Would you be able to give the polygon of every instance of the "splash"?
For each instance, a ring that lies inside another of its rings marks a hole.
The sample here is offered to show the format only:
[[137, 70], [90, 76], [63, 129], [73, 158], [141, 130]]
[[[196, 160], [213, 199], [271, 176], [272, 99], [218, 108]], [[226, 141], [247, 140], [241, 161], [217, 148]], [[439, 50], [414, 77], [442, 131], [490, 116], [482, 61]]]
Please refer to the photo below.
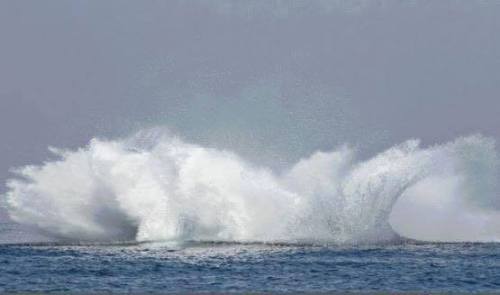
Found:
[[94, 139], [85, 147], [75, 150], [51, 149], [59, 158], [39, 166], [26, 166], [17, 170], [17, 177], [7, 181], [8, 190], [4, 197], [7, 209], [12, 219], [54, 237], [83, 241], [189, 241], [271, 242], [346, 243], [392, 241], [400, 236], [422, 240], [457, 241], [494, 241], [500, 239], [500, 204], [497, 193], [498, 163], [494, 140], [480, 136], [464, 137], [443, 145], [422, 149], [417, 140], [411, 140], [391, 148], [366, 161], [357, 160], [355, 150], [345, 146], [331, 152], [317, 152], [280, 173], [248, 163], [230, 151], [213, 149], [187, 143], [174, 136], [143, 132], [131, 138], [119, 140]]

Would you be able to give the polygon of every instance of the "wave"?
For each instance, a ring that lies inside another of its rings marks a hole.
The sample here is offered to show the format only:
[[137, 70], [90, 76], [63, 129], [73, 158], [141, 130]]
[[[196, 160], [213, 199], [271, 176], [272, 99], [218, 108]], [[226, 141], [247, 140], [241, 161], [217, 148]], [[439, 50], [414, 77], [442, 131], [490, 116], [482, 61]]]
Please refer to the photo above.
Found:
[[462, 137], [448, 143], [427, 148], [420, 147], [418, 140], [411, 140], [395, 146], [367, 160], [358, 160], [354, 149], [344, 146], [329, 152], [319, 151], [281, 172], [249, 163], [232, 152], [187, 143], [175, 136], [153, 131], [143, 131], [129, 138], [116, 140], [92, 139], [88, 145], [76, 150], [51, 149], [58, 159], [43, 164], [26, 166], [15, 170], [16, 176], [7, 181], [7, 191], [3, 197], [7, 209], [12, 219], [53, 237], [78, 241], [193, 241], [300, 243], [369, 243], [395, 241], [402, 236], [410, 239], [434, 241], [500, 241], [500, 201], [498, 197], [498, 161], [494, 140], [480, 135]]

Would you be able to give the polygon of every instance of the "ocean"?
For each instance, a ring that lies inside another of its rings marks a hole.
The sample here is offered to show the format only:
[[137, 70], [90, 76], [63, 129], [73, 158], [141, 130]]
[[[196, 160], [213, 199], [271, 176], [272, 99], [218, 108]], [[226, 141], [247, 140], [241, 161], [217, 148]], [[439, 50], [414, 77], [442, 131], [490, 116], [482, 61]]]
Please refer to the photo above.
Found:
[[39, 165], [30, 165], [16, 169], [16, 175], [7, 181], [7, 191], [2, 197], [2, 206], [8, 213], [10, 221], [0, 224], [0, 292], [15, 292], [157, 293], [164, 292], [363, 292], [378, 291], [403, 292], [491, 292], [500, 290], [500, 206], [497, 196], [498, 161], [494, 140], [480, 135], [460, 137], [448, 143], [424, 148], [415, 139], [396, 145], [368, 159], [358, 159], [355, 150], [346, 146], [330, 151], [319, 151], [280, 171], [252, 164], [229, 151], [200, 146], [154, 130], [145, 131], [128, 138], [111, 140], [93, 139], [87, 146], [74, 150], [53, 150], [54, 158]]
[[110, 245], [71, 245], [41, 244], [37, 245], [21, 244], [0, 246], [0, 292], [31, 292], [112, 293], [215, 292], [219, 293], [234, 292], [341, 292], [345, 291], [360, 292], [380, 291], [393, 292], [494, 292], [500, 290], [500, 247], [493, 243], [424, 243], [408, 242], [389, 245], [337, 246], [266, 244], [200, 243], [191, 242], [183, 245], [171, 245], [156, 243]]
[[0, 0], [0, 294], [211, 293], [423, 293], [500, 293], [500, 0], [250, 0], [82, 1]]

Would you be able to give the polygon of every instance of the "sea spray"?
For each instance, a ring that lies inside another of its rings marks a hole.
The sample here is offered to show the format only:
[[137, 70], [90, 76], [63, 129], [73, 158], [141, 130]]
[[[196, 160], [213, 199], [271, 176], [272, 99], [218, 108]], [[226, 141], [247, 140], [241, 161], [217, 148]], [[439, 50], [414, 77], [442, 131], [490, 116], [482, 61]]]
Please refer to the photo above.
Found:
[[479, 135], [459, 138], [452, 142], [428, 148], [420, 148], [418, 140], [411, 140], [395, 146], [365, 161], [357, 160], [355, 151], [346, 145], [330, 152], [319, 151], [279, 173], [247, 162], [234, 153], [187, 143], [175, 136], [158, 133], [142, 132], [128, 139], [112, 140], [93, 139], [87, 146], [76, 150], [51, 150], [59, 158], [37, 166], [26, 166], [16, 170], [16, 177], [8, 180], [5, 197], [7, 210], [14, 221], [33, 227], [56, 238], [92, 241], [200, 241], [318, 243], [369, 243], [394, 241], [400, 235], [413, 239], [451, 241], [488, 241], [500, 239], [500, 215], [497, 190], [498, 176], [498, 161], [493, 140]]

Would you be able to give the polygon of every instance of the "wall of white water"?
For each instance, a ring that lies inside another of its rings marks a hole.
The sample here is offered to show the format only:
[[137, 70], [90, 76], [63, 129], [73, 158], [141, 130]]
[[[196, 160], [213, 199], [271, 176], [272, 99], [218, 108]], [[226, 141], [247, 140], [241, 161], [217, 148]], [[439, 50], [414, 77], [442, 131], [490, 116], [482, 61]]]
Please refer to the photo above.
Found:
[[392, 241], [399, 234], [412, 239], [438, 241], [494, 241], [500, 239], [500, 202], [497, 188], [498, 178], [498, 161], [494, 140], [477, 135], [459, 138], [452, 142], [422, 149], [417, 140], [410, 140], [387, 150], [368, 160], [357, 160], [356, 151], [347, 146], [326, 152], [319, 151], [279, 173], [268, 168], [255, 166], [229, 151], [212, 149], [188, 143], [157, 130], [149, 130], [126, 139], [112, 140], [93, 139], [88, 145], [77, 150], [52, 150], [59, 158], [39, 166], [26, 166], [17, 170], [17, 177], [7, 181], [8, 191], [2, 199], [12, 219], [52, 237], [86, 241], [159, 240], [182, 241], [186, 240], [333, 243], [345, 243]]

